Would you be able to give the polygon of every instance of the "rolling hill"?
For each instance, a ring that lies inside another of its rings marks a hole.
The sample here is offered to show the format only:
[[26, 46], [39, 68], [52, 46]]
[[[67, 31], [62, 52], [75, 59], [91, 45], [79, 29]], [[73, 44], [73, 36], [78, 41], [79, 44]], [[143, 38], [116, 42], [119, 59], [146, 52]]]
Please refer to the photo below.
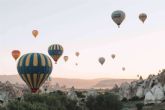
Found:
[[[88, 79], [90, 80], [84, 79], [75, 79], [59, 78], [52, 78], [52, 83], [54, 86], [57, 82], [60, 86], [66, 85], [65, 86], [69, 88], [73, 86], [76, 88], [88, 89], [89, 88], [112, 88], [114, 85], [115, 84], [121, 85], [120, 84], [127, 81], [128, 82], [132, 81], [134, 79], [108, 79], [104, 78], [96, 79]], [[0, 75], [0, 81], [3, 82], [10, 81], [11, 83], [15, 83], [24, 84], [24, 83], [18, 75]]]

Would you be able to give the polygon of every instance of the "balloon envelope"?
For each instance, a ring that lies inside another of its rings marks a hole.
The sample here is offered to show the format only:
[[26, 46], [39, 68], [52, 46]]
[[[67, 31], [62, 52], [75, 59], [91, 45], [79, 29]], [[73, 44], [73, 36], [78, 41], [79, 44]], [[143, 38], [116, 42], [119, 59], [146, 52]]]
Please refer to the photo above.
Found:
[[48, 52], [51, 57], [52, 57], [55, 62], [56, 64], [59, 58], [60, 58], [63, 53], [63, 47], [61, 45], [57, 44], [52, 44], [54, 45], [50, 45], [48, 49]]
[[139, 15], [139, 19], [144, 23], [147, 18], [147, 14], [143, 13], [142, 13], [140, 14]]
[[114, 59], [116, 56], [117, 55], [113, 54], [110, 56]]
[[74, 54], [78, 57], [80, 54], [81, 53], [77, 52]]
[[13, 50], [12, 53], [13, 58], [16, 60], [18, 59], [21, 53], [19, 50]]
[[78, 63], [75, 63], [76, 66], [78, 66]]
[[125, 71], [125, 67], [122, 67], [122, 70]]
[[65, 62], [67, 62], [69, 57], [67, 56], [65, 56], [63, 57]]
[[120, 10], [115, 10], [117, 11], [114, 11], [111, 15], [112, 20], [118, 25], [119, 28], [121, 24], [125, 18], [125, 13], [124, 12]]
[[28, 86], [31, 89], [32, 93], [35, 93], [47, 79], [51, 73], [52, 71], [52, 63], [49, 57], [41, 53], [30, 53], [23, 55], [19, 60], [17, 66], [17, 70], [20, 76], [23, 80]]
[[33, 30], [32, 33], [35, 38], [37, 37], [39, 32], [37, 31], [39, 30]]
[[105, 58], [104, 57], [100, 57], [99, 60], [99, 62], [102, 66], [104, 64], [105, 60]]

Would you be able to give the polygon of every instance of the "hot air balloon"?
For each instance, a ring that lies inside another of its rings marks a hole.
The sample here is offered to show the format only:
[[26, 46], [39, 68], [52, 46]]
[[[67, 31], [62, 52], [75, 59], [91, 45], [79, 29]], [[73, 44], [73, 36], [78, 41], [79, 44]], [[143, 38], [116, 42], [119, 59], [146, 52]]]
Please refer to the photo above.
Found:
[[142, 13], [140, 14], [139, 15], [139, 19], [144, 23], [147, 18], [147, 14], [143, 13]]
[[65, 62], [67, 62], [69, 57], [67, 56], [65, 56], [63, 57]]
[[78, 66], [78, 63], [75, 63], [76, 66]]
[[113, 59], [117, 56], [114, 54], [111, 55], [112, 59]]
[[77, 52], [74, 54], [78, 57], [80, 54], [81, 53]]
[[13, 58], [16, 60], [18, 59], [21, 53], [19, 50], [13, 50], [12, 53]]
[[50, 45], [48, 49], [48, 52], [51, 57], [52, 57], [55, 62], [56, 64], [59, 58], [60, 58], [63, 53], [63, 47], [61, 45], [57, 44], [52, 44], [54, 45]]
[[122, 70], [125, 71], [125, 67], [122, 67]]
[[125, 18], [125, 13], [124, 12], [120, 10], [117, 10], [113, 12], [111, 16], [112, 20], [118, 25], [119, 28], [121, 24]]
[[39, 32], [37, 31], [39, 30], [33, 30], [32, 33], [35, 38], [36, 38]]
[[104, 57], [100, 57], [99, 60], [98, 60], [101, 65], [103, 65], [105, 61], [105, 58]]
[[51, 73], [52, 71], [52, 63], [49, 57], [41, 53], [30, 53], [23, 55], [19, 60], [17, 66], [17, 70], [20, 76], [25, 82], [31, 90], [32, 93], [34, 93], [38, 91], [38, 90], [47, 79]]

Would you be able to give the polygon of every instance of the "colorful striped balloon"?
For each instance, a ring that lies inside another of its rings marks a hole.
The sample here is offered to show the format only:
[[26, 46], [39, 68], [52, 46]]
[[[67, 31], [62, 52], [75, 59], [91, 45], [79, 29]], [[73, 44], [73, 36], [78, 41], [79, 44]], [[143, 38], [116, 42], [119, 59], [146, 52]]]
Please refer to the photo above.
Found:
[[50, 45], [48, 49], [48, 52], [51, 57], [52, 57], [55, 62], [56, 64], [58, 60], [62, 55], [63, 53], [63, 47], [61, 45], [57, 44], [52, 44], [54, 45]]
[[30, 53], [23, 55], [19, 60], [17, 66], [17, 70], [20, 76], [25, 82], [28, 85], [32, 92], [33, 93], [37, 92], [37, 91], [41, 86], [47, 79], [51, 73], [52, 71], [52, 63], [49, 57], [41, 53]]

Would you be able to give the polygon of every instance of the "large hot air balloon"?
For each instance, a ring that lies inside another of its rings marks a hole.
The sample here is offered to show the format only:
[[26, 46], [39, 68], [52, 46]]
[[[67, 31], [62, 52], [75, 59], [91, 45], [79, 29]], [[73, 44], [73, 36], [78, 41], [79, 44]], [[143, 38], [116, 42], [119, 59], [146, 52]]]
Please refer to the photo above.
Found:
[[21, 53], [19, 50], [13, 50], [12, 53], [13, 58], [16, 60], [18, 59]]
[[124, 12], [120, 10], [117, 10], [113, 12], [111, 16], [112, 20], [118, 25], [119, 28], [121, 24], [125, 18], [125, 13]]
[[143, 13], [142, 13], [140, 14], [139, 15], [139, 19], [144, 23], [147, 18], [147, 14]]
[[104, 57], [100, 57], [98, 60], [101, 65], [103, 65], [105, 61], [105, 58]]
[[49, 57], [41, 53], [30, 53], [23, 55], [19, 60], [17, 66], [17, 70], [20, 76], [25, 82], [31, 90], [32, 93], [35, 93], [47, 79], [51, 73], [52, 71], [52, 63]]
[[48, 49], [48, 52], [51, 57], [52, 57], [55, 62], [56, 64], [59, 58], [60, 58], [63, 53], [63, 47], [61, 45], [57, 44], [52, 44], [54, 45], [50, 45]]
[[80, 54], [81, 53], [77, 52], [74, 54], [78, 57]]
[[33, 30], [32, 33], [35, 38], [36, 38], [39, 32], [37, 31], [39, 30]]
[[113, 59], [117, 56], [114, 54], [111, 55], [112, 59]]
[[65, 62], [67, 62], [69, 58], [68, 56], [65, 56], [63, 57]]

